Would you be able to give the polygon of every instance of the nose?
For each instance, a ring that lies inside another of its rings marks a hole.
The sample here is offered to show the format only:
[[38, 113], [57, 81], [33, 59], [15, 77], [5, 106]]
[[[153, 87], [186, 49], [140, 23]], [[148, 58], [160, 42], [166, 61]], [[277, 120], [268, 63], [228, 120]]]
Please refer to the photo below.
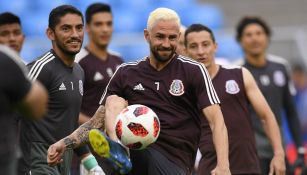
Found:
[[79, 33], [78, 29], [74, 28], [72, 31], [72, 33], [71, 37], [76, 37], [77, 39], [80, 35], [80, 31]]
[[162, 47], [169, 48], [171, 46], [170, 41], [168, 38], [165, 38], [162, 43]]
[[10, 33], [9, 36], [9, 40], [11, 41], [15, 41], [16, 40], [16, 36], [12, 33]]
[[205, 53], [205, 49], [201, 46], [200, 45], [197, 49], [197, 54], [199, 55], [203, 55]]

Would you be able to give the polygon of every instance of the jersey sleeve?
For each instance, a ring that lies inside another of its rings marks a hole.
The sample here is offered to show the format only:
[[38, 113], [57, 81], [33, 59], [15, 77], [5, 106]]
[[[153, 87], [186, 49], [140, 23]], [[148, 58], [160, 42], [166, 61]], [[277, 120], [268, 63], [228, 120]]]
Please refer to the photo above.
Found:
[[100, 105], [104, 105], [105, 103], [106, 98], [111, 95], [116, 95], [125, 98], [123, 95], [122, 91], [123, 89], [122, 74], [123, 68], [121, 65], [115, 72], [111, 78], [103, 94], [99, 103]]
[[[0, 60], [1, 80], [1, 85], [4, 91], [7, 95], [11, 102], [15, 103], [19, 101], [24, 98], [29, 91], [31, 87], [31, 83], [27, 77], [25, 69], [25, 65], [21, 65], [23, 64], [17, 62], [9, 56], [1, 52], [0, 53]], [[16, 58], [19, 59], [21, 58]]]
[[36, 64], [37, 61], [36, 61], [27, 65], [28, 71], [29, 71], [28, 76], [32, 81], [38, 80], [39, 81], [44, 85], [46, 89], [49, 89], [50, 84], [52, 80], [51, 79], [52, 71], [49, 71], [47, 67], [48, 66], [43, 66], [39, 64]]
[[197, 101], [198, 108], [201, 110], [211, 105], [216, 104], [220, 104], [220, 101], [213, 86], [211, 79], [207, 70], [202, 64], [200, 64], [193, 74], [193, 89], [194, 89]]

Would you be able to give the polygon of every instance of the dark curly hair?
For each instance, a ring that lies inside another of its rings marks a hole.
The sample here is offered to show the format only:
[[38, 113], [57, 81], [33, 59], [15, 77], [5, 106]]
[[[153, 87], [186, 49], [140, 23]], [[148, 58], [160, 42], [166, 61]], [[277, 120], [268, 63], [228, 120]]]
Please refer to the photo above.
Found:
[[247, 16], [243, 18], [242, 18], [238, 24], [236, 30], [236, 39], [239, 43], [241, 41], [242, 35], [244, 31], [244, 30], [248, 25], [253, 24], [257, 24], [261, 26], [268, 37], [270, 38], [272, 34], [271, 30], [267, 23], [262, 19], [260, 17], [254, 16]]

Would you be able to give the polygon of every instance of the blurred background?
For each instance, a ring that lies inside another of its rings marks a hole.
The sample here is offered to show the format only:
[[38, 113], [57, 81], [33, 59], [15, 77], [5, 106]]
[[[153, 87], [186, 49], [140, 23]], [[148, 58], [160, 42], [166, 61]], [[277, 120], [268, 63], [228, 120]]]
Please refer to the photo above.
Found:
[[[80, 9], [83, 13], [88, 5], [94, 2], [104, 2], [109, 3], [112, 7], [114, 19], [114, 30], [113, 39], [109, 48], [112, 50], [120, 53], [126, 61], [131, 61], [140, 59], [148, 54], [148, 46], [143, 37], [143, 29], [146, 27], [147, 19], [149, 12], [158, 7], [166, 7], [171, 8], [177, 11], [181, 18], [183, 25], [188, 26], [193, 23], [202, 23], [212, 28], [216, 36], [219, 47], [217, 57], [221, 57], [230, 61], [234, 61], [242, 58], [242, 52], [238, 44], [235, 40], [235, 28], [237, 23], [243, 16], [250, 15], [256, 15], [265, 19], [272, 28], [273, 34], [269, 51], [270, 53], [278, 55], [287, 59], [291, 65], [296, 64], [301, 65], [305, 70], [307, 63], [307, 0], [129, 0], [52, 0], [48, 1], [44, 0], [0, 0], [0, 12], [10, 11], [21, 17], [22, 25], [26, 38], [21, 55], [23, 59], [28, 63], [51, 48], [51, 43], [45, 35], [45, 31], [47, 27], [49, 12], [55, 7], [62, 4], [70, 4], [75, 6]], [[291, 143], [291, 138], [287, 137], [290, 153], [293, 146]], [[306, 124], [307, 115], [301, 121]], [[87, 39], [85, 38], [83, 46], [86, 44]], [[302, 129], [307, 130], [307, 125]], [[304, 139], [307, 140], [306, 134]]]

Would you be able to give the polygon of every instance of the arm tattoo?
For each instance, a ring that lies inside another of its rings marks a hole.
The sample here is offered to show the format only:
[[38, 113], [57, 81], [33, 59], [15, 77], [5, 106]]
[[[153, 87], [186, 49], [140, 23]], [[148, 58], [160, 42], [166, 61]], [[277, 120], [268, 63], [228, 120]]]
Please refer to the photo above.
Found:
[[77, 145], [82, 145], [87, 143], [89, 142], [89, 138], [88, 136], [91, 129], [97, 129], [104, 130], [105, 128], [105, 108], [104, 106], [100, 106], [97, 110], [95, 114], [91, 119], [91, 120], [87, 122], [82, 125], [75, 131], [76, 133], [76, 142], [79, 144]]
[[64, 140], [64, 142], [66, 149], [74, 149], [72, 148], [76, 147], [76, 140], [74, 139], [72, 139], [68, 137], [67, 136]]

